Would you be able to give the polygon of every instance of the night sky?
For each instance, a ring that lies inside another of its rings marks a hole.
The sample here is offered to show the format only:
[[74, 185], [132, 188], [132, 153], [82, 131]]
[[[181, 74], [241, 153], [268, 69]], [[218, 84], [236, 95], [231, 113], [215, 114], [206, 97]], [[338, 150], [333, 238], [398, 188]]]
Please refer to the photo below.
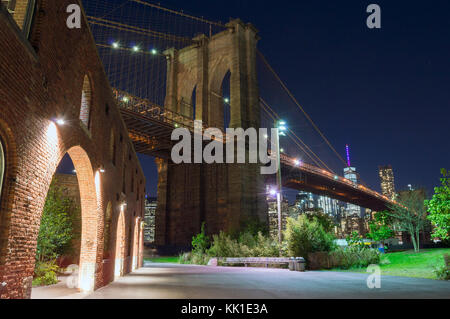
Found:
[[[261, 38], [259, 48], [332, 144], [344, 156], [345, 144], [351, 144], [352, 162], [368, 185], [379, 191], [378, 165], [389, 164], [393, 166], [397, 190], [406, 188], [409, 183], [416, 187], [425, 186], [430, 194], [439, 183], [441, 167], [450, 168], [450, 1], [247, 1], [230, 0], [224, 1], [183, 1], [167, 0], [160, 3], [165, 7], [182, 9], [187, 13], [224, 22], [239, 16], [244, 22], [251, 22], [259, 29]], [[366, 6], [371, 3], [379, 4], [382, 11], [382, 28], [378, 30], [368, 29], [366, 25]], [[156, 195], [156, 178], [155, 169], [150, 158], [141, 157], [144, 168], [148, 174], [148, 190]]]
[[[339, 152], [345, 157], [345, 144], [351, 144], [352, 162], [368, 186], [380, 192], [378, 166], [388, 164], [393, 166], [397, 190], [405, 189], [408, 184], [426, 187], [430, 195], [439, 182], [441, 167], [450, 168], [449, 130], [450, 116], [450, 1], [242, 1], [237, 0], [217, 1], [185, 1], [168, 0], [160, 1], [162, 6], [226, 23], [231, 18], [240, 18], [255, 25], [260, 32], [259, 50], [263, 53], [305, 109]], [[147, 178], [147, 190], [152, 196], [156, 195], [157, 174], [153, 159], [147, 156], [139, 156]], [[366, 6], [371, 3], [380, 4], [382, 12], [382, 30], [368, 29], [366, 25]]]

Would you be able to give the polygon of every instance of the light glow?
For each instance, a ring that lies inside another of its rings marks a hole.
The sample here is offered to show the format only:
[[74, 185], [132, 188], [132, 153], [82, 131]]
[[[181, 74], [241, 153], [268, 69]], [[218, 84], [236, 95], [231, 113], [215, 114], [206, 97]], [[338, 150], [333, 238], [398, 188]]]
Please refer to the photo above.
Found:
[[115, 49], [119, 48], [119, 43], [118, 42], [114, 42], [112, 45], [114, 49], [115, 47]]
[[347, 143], [346, 148], [347, 164], [349, 168], [351, 166], [350, 159], [349, 150], [349, 146]]

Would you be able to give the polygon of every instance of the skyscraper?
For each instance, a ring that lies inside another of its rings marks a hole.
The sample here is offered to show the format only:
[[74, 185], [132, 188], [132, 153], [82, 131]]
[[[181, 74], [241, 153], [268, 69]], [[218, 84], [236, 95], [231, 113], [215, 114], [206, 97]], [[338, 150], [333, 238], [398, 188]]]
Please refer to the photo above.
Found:
[[391, 165], [387, 165], [385, 166], [380, 166], [379, 168], [379, 172], [381, 187], [382, 194], [386, 196], [390, 199], [394, 200], [396, 195], [395, 191], [393, 170]]
[[[358, 183], [358, 174], [357, 176], [356, 168], [351, 166], [349, 150], [349, 145], [346, 145], [346, 147], [347, 163], [348, 167], [344, 168], [344, 177], [349, 180], [353, 182], [356, 186]], [[365, 211], [359, 206], [353, 204], [347, 203], [346, 215], [349, 216], [353, 216], [364, 217]]]
[[151, 197], [147, 197], [145, 201], [145, 210], [144, 219], [145, 223], [144, 230], [144, 242], [149, 243], [153, 243], [155, 240], [155, 219], [157, 204], [157, 198]]

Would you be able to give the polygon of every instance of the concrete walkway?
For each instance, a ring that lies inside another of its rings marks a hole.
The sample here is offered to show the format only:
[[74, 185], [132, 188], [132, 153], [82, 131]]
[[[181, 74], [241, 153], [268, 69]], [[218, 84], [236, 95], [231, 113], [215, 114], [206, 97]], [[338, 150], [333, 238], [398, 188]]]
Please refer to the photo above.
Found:
[[78, 292], [78, 289], [74, 288], [68, 288], [66, 281], [68, 277], [66, 276], [62, 276], [58, 278], [60, 282], [54, 285], [40, 287], [36, 287], [32, 288], [31, 299], [82, 299], [87, 297], [90, 293], [82, 293]]
[[293, 272], [283, 269], [213, 267], [202, 266], [167, 264], [146, 264], [146, 267], [140, 269], [91, 294], [86, 298], [95, 299], [113, 298], [126, 299], [170, 299], [174, 298], [185, 299], [214, 298], [218, 299], [305, 298], [444, 298], [450, 298], [450, 282], [402, 277], [382, 276], [380, 289], [368, 289], [366, 281], [369, 274], [321, 271], [301, 272]]

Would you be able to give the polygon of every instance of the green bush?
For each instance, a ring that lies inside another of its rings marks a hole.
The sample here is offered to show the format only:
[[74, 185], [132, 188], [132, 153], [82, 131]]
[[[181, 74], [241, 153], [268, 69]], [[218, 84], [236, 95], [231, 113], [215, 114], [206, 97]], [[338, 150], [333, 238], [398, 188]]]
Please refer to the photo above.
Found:
[[442, 280], [450, 280], [450, 255], [448, 254], [444, 254], [443, 258], [444, 260], [444, 265], [437, 267], [434, 271], [436, 275], [437, 279]]
[[205, 223], [202, 223], [201, 230], [201, 232], [192, 238], [192, 243], [193, 251], [194, 251], [198, 253], [205, 253], [208, 248], [209, 244], [209, 240], [205, 233]]
[[344, 269], [355, 268], [361, 268], [369, 266], [371, 264], [380, 264], [380, 254], [378, 250], [374, 249], [357, 246], [349, 246], [344, 248], [340, 247], [330, 253], [330, 257], [332, 258], [334, 266], [338, 268]]
[[280, 256], [280, 251], [278, 243], [268, 236], [265, 236], [260, 232], [253, 236], [250, 232], [245, 232], [240, 235], [238, 239], [234, 239], [225, 233], [222, 232], [218, 235], [213, 235], [213, 242], [207, 253], [212, 257], [276, 257]]
[[436, 270], [435, 268], [434, 272], [436, 275], [437, 279], [442, 280], [450, 280], [450, 269], [445, 265], [441, 265], [443, 266], [436, 267]]
[[310, 220], [306, 215], [300, 215], [297, 219], [289, 218], [287, 220], [287, 226], [284, 235], [287, 246], [287, 251], [290, 256], [301, 257], [307, 258], [308, 254], [314, 252], [325, 252], [330, 251], [335, 247], [333, 234], [327, 233], [316, 219]]
[[33, 284], [33, 286], [39, 286], [50, 285], [58, 283], [57, 273], [60, 272], [60, 268], [53, 262], [37, 262], [35, 266]]

